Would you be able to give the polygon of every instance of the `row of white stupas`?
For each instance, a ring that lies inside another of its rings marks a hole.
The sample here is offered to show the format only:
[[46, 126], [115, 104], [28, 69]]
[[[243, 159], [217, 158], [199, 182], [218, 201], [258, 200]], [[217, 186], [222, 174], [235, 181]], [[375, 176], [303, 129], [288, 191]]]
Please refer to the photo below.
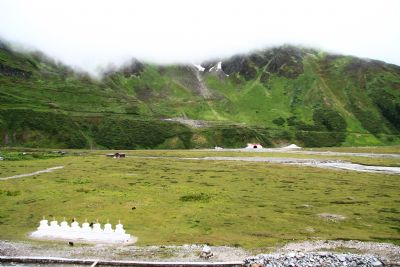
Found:
[[44, 218], [40, 222], [39, 226], [36, 231], [31, 234], [32, 238], [47, 239], [53, 239], [74, 240], [92, 242], [121, 243], [129, 242], [131, 238], [131, 234], [126, 234], [122, 224], [119, 222], [116, 226], [114, 231], [111, 224], [107, 222], [104, 226], [104, 229], [101, 228], [101, 224], [97, 222], [93, 224], [93, 228], [86, 220], [80, 227], [78, 222], [74, 220], [69, 226], [65, 219], [59, 224], [54, 218], [48, 225], [48, 221]]
[[[294, 144], [292, 144], [287, 146], [278, 148], [270, 148], [264, 149], [267, 150], [284, 150], [282, 151], [298, 150], [302, 148]], [[264, 151], [264, 150], [263, 146], [261, 144], [257, 143], [247, 143], [247, 146], [243, 149], [248, 150], [255, 150]], [[214, 149], [217, 150], [223, 150], [223, 147], [215, 146]]]

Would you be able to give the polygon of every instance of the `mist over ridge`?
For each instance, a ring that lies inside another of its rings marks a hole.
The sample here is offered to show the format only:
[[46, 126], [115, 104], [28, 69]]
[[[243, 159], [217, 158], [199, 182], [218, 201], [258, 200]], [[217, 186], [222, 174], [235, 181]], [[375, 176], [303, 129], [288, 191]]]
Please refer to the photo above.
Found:
[[324, 1], [323, 5], [318, 1], [281, 1], [277, 2], [256, 0], [246, 1], [216, 1], [207, 0], [200, 2], [174, 0], [170, 1], [160, 1], [154, 0], [138, 2], [124, 1], [56, 1], [41, 0], [33, 2], [23, 0], [7, 1], [0, 2], [0, 36], [9, 41], [41, 51], [48, 55], [69, 65], [94, 73], [100, 68], [112, 64], [119, 65], [133, 57], [142, 61], [160, 64], [197, 63], [219, 57], [223, 58], [260, 49], [288, 44], [301, 45], [339, 54], [352, 55], [364, 58], [372, 58], [399, 65], [400, 57], [398, 50], [400, 43], [399, 15], [400, 5], [399, 1]]

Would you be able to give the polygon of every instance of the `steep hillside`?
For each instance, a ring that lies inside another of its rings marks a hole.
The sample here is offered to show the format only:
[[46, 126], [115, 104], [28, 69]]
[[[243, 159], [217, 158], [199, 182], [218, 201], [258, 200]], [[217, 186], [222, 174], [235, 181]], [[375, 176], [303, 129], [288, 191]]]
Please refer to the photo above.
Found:
[[379, 145], [400, 143], [400, 67], [373, 60], [364, 60], [347, 56], [332, 55], [310, 49], [285, 46], [219, 60], [214, 60], [198, 65], [180, 65], [160, 66], [143, 63], [134, 59], [120, 69], [108, 69], [99, 81], [86, 74], [77, 72], [38, 53], [19, 53], [0, 42], [0, 131], [3, 146], [122, 148], [186, 148], [219, 146], [230, 147], [240, 147], [251, 141], [257, 141], [269, 146], [293, 142], [307, 146]]

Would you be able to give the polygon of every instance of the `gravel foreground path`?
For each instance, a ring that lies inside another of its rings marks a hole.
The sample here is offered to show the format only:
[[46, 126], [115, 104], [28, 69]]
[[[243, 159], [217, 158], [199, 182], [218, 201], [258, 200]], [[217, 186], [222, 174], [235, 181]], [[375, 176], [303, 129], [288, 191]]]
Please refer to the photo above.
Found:
[[[213, 262], [244, 261], [247, 266], [264, 266], [268, 267], [289, 266], [400, 266], [400, 246], [386, 243], [351, 241], [304, 241], [306, 242], [290, 243], [282, 247], [268, 250], [269, 254], [259, 254], [265, 252], [261, 249], [253, 250], [247, 250], [240, 248], [217, 246], [211, 246], [214, 256], [207, 261]], [[0, 241], [0, 256], [8, 256], [55, 257], [85, 259], [145, 261], [182, 262], [200, 262], [205, 260], [199, 257], [204, 245], [162, 246], [145, 246], [97, 245], [76, 244], [71, 247], [67, 243], [35, 242], [30, 241], [22, 242]]]
[[54, 167], [48, 168], [44, 170], [40, 170], [35, 172], [22, 174], [12, 176], [1, 178], [0, 179], [1, 180], [5, 180], [21, 178], [31, 176], [37, 175], [43, 173], [47, 173], [60, 169], [64, 168], [64, 166], [58, 166]]

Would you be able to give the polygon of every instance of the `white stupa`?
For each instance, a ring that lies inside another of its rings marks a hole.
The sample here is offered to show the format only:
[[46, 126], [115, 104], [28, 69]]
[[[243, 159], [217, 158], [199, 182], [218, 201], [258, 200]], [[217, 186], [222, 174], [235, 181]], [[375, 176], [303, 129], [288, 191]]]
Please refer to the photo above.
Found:
[[82, 227], [81, 231], [85, 233], [89, 233], [93, 231], [92, 230], [89, 223], [87, 222], [87, 218], [83, 224], [82, 223]]
[[98, 221], [94, 223], [92, 228], [86, 220], [80, 227], [78, 222], [74, 219], [70, 226], [69, 226], [67, 221], [63, 220], [59, 225], [55, 218], [48, 225], [48, 221], [44, 217], [40, 222], [36, 231], [31, 234], [32, 238], [40, 239], [63, 240], [67, 240], [87, 242], [106, 243], [130, 243], [134, 241], [130, 234], [126, 234], [122, 224], [120, 222], [116, 225], [115, 232], [112, 228], [112, 225], [108, 222], [104, 225], [104, 229], [102, 229], [101, 225]]
[[94, 225], [93, 223], [93, 227], [92, 232], [95, 233], [102, 233], [103, 231], [101, 228], [101, 224], [97, 221]]
[[48, 220], [44, 219], [46, 218], [44, 216], [43, 218], [40, 222], [40, 224], [38, 228], [38, 230], [43, 230], [41, 231], [47, 230], [49, 229]]
[[293, 144], [280, 148], [283, 150], [297, 150], [302, 148], [300, 147], [295, 144]]
[[119, 220], [119, 222], [116, 226], [115, 234], [116, 233], [122, 235], [126, 234], [125, 233], [125, 231], [122, 224], [120, 222]]
[[77, 233], [82, 231], [83, 230], [79, 227], [79, 223], [76, 221], [75, 217], [73, 221], [71, 224], [71, 231]]
[[107, 224], [104, 225], [104, 233], [106, 234], [110, 234], [114, 233], [114, 229], [113, 231], [112, 226], [108, 221], [107, 219]]
[[55, 232], [59, 231], [60, 227], [58, 224], [58, 223], [54, 217], [53, 219], [50, 223], [49, 231]]
[[60, 230], [64, 231], [68, 231], [70, 228], [70, 227], [66, 221], [65, 220], [65, 216], [63, 220], [60, 224]]

